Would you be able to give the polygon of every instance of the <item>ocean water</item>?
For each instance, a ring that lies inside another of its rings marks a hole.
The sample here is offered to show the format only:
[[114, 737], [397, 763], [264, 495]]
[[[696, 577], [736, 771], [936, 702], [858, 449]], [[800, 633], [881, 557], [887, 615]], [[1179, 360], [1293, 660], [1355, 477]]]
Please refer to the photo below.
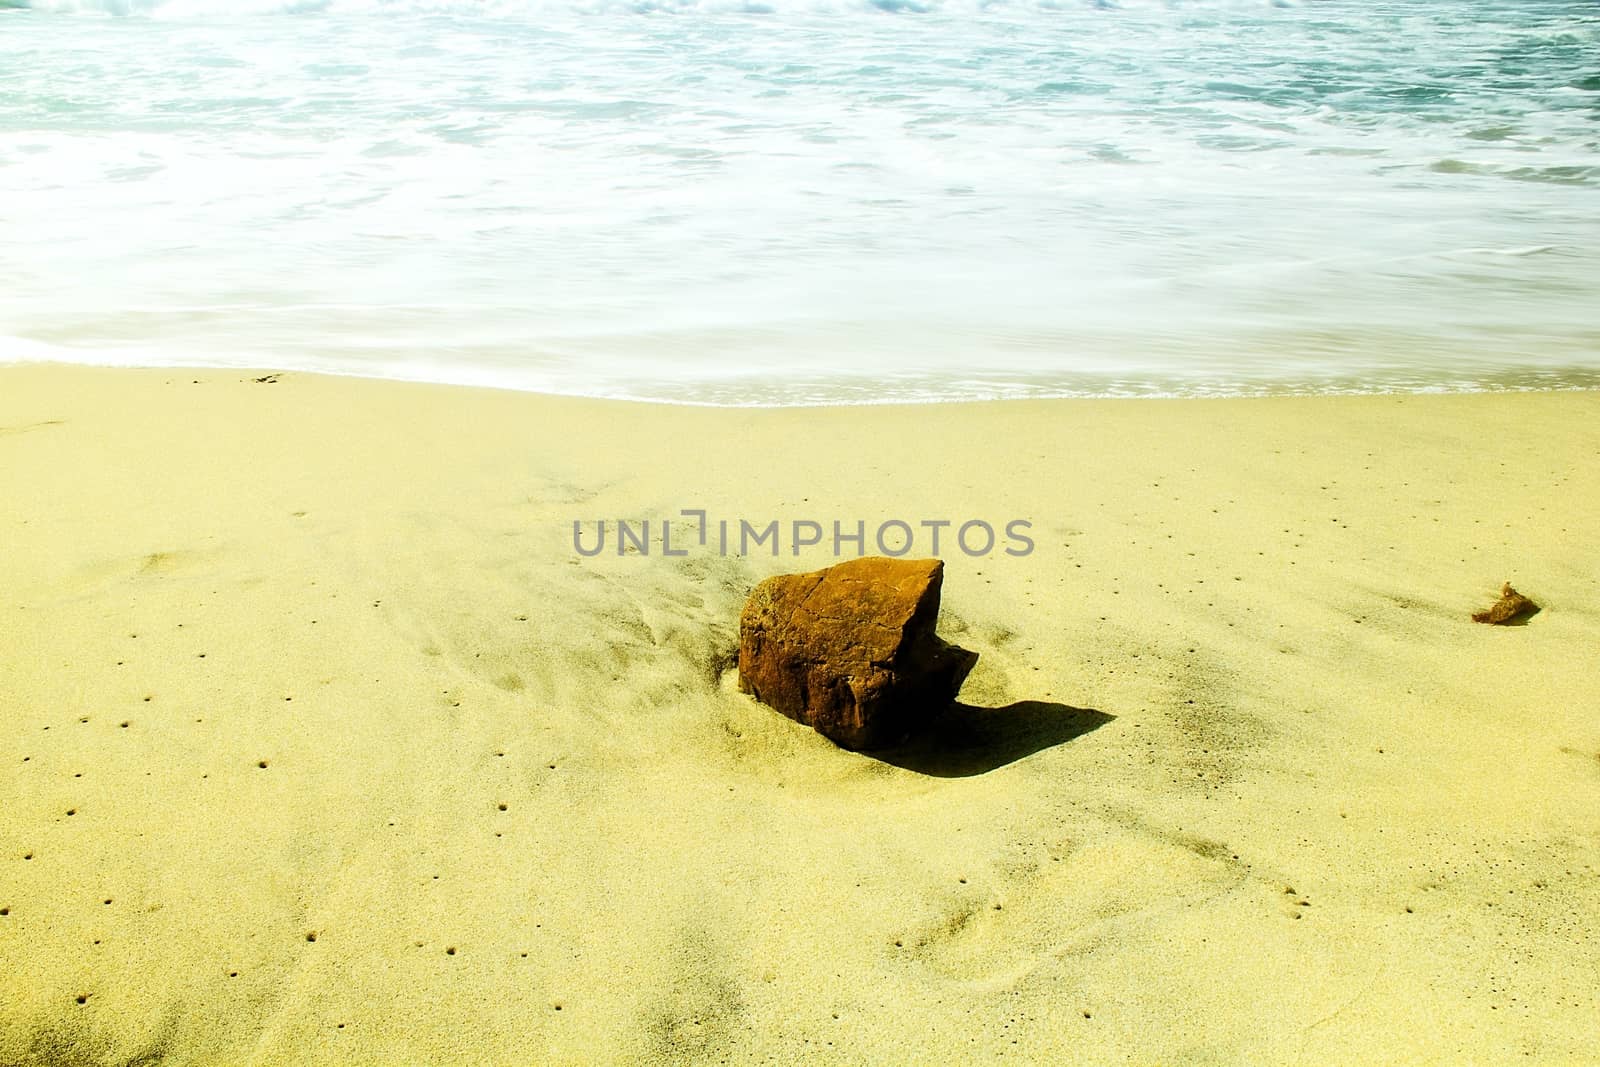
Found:
[[1047, 396], [1477, 389], [1600, 385], [1600, 5], [1591, 0], [1009, 0], [0, 0], [0, 360], [284, 368], [701, 403], [764, 404]]

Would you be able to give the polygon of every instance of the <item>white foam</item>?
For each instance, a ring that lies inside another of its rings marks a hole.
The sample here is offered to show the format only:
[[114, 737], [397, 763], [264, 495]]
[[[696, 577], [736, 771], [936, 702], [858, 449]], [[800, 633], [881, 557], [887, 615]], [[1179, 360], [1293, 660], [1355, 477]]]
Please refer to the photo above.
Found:
[[[1406, 35], [1382, 32], [1407, 10], [1395, 1], [1285, 9], [1257, 2], [940, 3], [902, 17], [861, 3], [774, 0], [759, 18], [693, 18], [717, 5], [671, 5], [690, 18], [592, 17], [559, 0], [342, 0], [285, 6], [260, 0], [132, 0], [120, 5], [51, 0], [57, 11], [146, 13], [130, 19], [6, 11], [0, 30], [0, 212], [0, 332], [76, 360], [271, 366], [617, 395], [692, 396], [761, 393], [1028, 395], [1051, 389], [1256, 389], [1259, 382], [1489, 380], [1495, 371], [1594, 365], [1600, 286], [1600, 157], [1589, 113], [1569, 100], [1570, 58], [1512, 57], [1537, 87], [1492, 93], [1481, 67], [1508, 46], [1509, 20], [1532, 18], [1496, 1], [1436, 0]], [[1559, 25], [1600, 44], [1600, 28]]]
[[1201, 11], [1281, 9], [1298, 6], [1298, 0], [11, 0], [1, 5], [43, 12], [173, 19], [293, 14], [461, 15], [505, 18], [570, 13], [597, 14], [822, 14], [869, 13], [914, 15], [921, 14], [982, 14], [1008, 10], [1044, 12], [1084, 8], [1110, 13], [1144, 9]]

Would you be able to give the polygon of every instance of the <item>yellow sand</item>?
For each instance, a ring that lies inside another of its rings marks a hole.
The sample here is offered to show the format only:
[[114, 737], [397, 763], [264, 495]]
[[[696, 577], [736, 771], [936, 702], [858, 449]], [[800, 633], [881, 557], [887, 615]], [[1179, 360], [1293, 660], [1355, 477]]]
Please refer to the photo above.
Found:
[[[0, 976], [0, 1064], [756, 1062], [1427, 1063], [1596, 1062], [1600, 1035], [1600, 393], [1190, 401], [1073, 401], [799, 410], [687, 409], [305, 376], [29, 367], [0, 370]], [[726, 668], [744, 595], [764, 574], [826, 565], [831, 556], [577, 556], [572, 520], [666, 518], [693, 506], [733, 520], [1031, 519], [1035, 552], [975, 560], [948, 549], [942, 633], [982, 654], [962, 696], [970, 708], [934, 740], [885, 760], [845, 752], [738, 693]], [[1507, 579], [1546, 608], [1523, 627], [1473, 625]]]

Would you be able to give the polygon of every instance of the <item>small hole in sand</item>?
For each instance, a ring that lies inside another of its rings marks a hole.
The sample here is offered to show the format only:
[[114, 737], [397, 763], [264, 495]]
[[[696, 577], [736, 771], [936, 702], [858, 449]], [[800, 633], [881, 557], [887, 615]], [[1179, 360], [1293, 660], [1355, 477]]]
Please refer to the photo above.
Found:
[[230, 978], [237, 978], [240, 973], [236, 971], [232, 971], [228, 973]]
[[445, 949], [446, 955], [453, 956], [457, 953], [456, 947], [450, 946]]
[[563, 1006], [561, 1002], [557, 1002], [553, 1004], [553, 1008], [555, 1011], [559, 1011], [563, 1010]]
[[86, 1004], [88, 998], [87, 995], [80, 995], [75, 998], [77, 1004], [82, 1005]]
[[143, 702], [150, 702], [153, 700], [153, 696], [147, 695], [143, 697]]
[[34, 857], [33, 853], [29, 852], [29, 853], [24, 854], [23, 859], [26, 861], [31, 861]]
[[261, 769], [266, 769], [268, 766], [268, 761], [264, 760], [259, 760], [257, 766]]
[[121, 728], [129, 728], [131, 724], [130, 721], [125, 720], [119, 724]]
[[82, 724], [86, 724], [90, 721], [89, 717], [81, 717], [78, 721]]
[[110, 905], [114, 902], [112, 898], [106, 898], [103, 902], [104, 905]]
[[0, 907], [0, 917], [7, 916], [10, 914], [9, 907]]
[[310, 931], [305, 936], [305, 940], [309, 943], [314, 943], [317, 939], [317, 935], [315, 931]]
[[343, 1030], [347, 1024], [341, 1023], [337, 1025], [337, 1029]]
[[504, 812], [508, 810], [508, 805], [504, 803], [499, 803], [497, 806], [497, 811]]
[[76, 808], [66, 810], [66, 816], [75, 816], [77, 812]]

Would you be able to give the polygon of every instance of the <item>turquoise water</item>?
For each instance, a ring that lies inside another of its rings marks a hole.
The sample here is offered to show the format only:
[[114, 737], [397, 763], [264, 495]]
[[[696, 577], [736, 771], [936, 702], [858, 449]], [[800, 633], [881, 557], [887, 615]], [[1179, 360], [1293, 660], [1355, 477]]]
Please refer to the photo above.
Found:
[[1453, 0], [956, 3], [935, 0], [585, 3], [526, 0], [42, 0], [1, 3], [0, 90], [0, 361], [273, 367], [695, 402], [786, 403], [1021, 396], [1469, 389], [1600, 384], [1600, 4], [1567, 0]]

